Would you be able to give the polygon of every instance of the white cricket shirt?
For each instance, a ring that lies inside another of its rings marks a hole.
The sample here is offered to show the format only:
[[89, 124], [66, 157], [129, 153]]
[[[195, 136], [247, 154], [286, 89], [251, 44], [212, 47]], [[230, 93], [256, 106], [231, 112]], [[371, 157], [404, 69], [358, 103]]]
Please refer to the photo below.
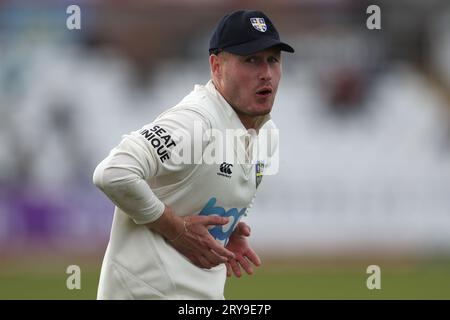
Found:
[[[197, 85], [179, 104], [163, 113], [152, 122], [141, 129], [123, 137], [122, 141], [95, 169], [93, 181], [116, 205], [110, 238], [102, 266], [97, 299], [222, 299], [226, 277], [226, 268], [223, 264], [208, 270], [197, 267], [177, 251], [160, 235], [151, 231], [143, 224], [155, 221], [164, 212], [164, 204], [170, 206], [176, 215], [216, 215], [230, 217], [230, 222], [224, 226], [217, 226], [209, 230], [215, 239], [225, 244], [238, 222], [251, 205], [262, 174], [263, 163], [267, 164], [277, 145], [273, 136], [267, 157], [255, 151], [260, 139], [256, 133], [248, 134], [245, 142], [240, 145], [236, 143], [232, 149], [235, 156], [242, 154], [248, 163], [238, 163], [237, 158], [232, 162], [211, 163], [221, 133], [225, 136], [230, 129], [247, 132], [236, 113], [216, 89], [211, 80], [205, 85]], [[265, 128], [275, 128], [269, 116], [265, 116], [261, 124]]]

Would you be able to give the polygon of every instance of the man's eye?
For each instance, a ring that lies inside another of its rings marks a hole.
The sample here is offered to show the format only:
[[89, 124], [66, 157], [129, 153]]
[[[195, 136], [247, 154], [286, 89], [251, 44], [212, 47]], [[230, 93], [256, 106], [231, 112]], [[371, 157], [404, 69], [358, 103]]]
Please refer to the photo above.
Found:
[[250, 57], [248, 58], [244, 61], [251, 63], [255, 63], [256, 62], [256, 58], [254, 57]]
[[278, 59], [274, 57], [270, 57], [269, 60], [270, 63], [275, 63], [279, 61]]

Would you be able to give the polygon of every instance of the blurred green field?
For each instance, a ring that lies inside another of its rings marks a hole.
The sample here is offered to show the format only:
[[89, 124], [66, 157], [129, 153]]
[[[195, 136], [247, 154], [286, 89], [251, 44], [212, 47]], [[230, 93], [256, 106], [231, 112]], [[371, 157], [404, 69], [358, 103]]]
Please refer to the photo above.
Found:
[[[450, 259], [443, 259], [408, 261], [375, 260], [370, 263], [366, 261], [297, 259], [291, 260], [266, 261], [252, 276], [244, 276], [240, 279], [232, 278], [227, 283], [225, 293], [226, 299], [450, 299]], [[0, 266], [0, 299], [95, 299], [100, 268], [101, 258], [91, 258], [69, 259], [47, 257], [36, 259], [2, 259]], [[82, 273], [81, 290], [67, 290], [66, 285], [66, 267], [72, 264], [80, 266]], [[378, 264], [381, 269], [381, 290], [369, 290], [366, 286], [366, 267], [371, 264]]]

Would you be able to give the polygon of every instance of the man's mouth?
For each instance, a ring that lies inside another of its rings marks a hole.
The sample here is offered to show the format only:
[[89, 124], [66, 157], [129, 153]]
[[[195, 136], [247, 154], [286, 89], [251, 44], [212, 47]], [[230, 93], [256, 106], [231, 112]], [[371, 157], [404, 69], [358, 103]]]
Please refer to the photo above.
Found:
[[268, 87], [264, 87], [256, 91], [257, 96], [262, 97], [267, 97], [271, 95], [272, 93], [272, 88], [267, 86]]

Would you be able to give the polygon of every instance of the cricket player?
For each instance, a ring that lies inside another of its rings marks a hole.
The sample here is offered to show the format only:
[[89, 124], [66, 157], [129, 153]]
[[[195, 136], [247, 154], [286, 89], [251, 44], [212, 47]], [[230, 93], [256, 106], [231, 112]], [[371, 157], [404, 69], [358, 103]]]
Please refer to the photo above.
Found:
[[[245, 239], [250, 235], [250, 227], [240, 220], [252, 204], [265, 165], [269, 162], [275, 151], [271, 146], [263, 156], [254, 150], [260, 143], [261, 130], [275, 128], [270, 116], [282, 72], [281, 51], [294, 52], [292, 47], [280, 41], [279, 35], [271, 21], [263, 12], [239, 10], [226, 15], [219, 21], [210, 40], [209, 59], [212, 79], [204, 85], [198, 85], [178, 104], [160, 115], [152, 122], [139, 130], [123, 136], [122, 140], [96, 168], [93, 177], [94, 184], [116, 205], [110, 238], [102, 266], [97, 299], [224, 299], [224, 287], [227, 274], [241, 277], [241, 267], [249, 274], [253, 273], [252, 265], [259, 266], [261, 261]], [[245, 133], [237, 136], [240, 143], [230, 143], [229, 131]]]

